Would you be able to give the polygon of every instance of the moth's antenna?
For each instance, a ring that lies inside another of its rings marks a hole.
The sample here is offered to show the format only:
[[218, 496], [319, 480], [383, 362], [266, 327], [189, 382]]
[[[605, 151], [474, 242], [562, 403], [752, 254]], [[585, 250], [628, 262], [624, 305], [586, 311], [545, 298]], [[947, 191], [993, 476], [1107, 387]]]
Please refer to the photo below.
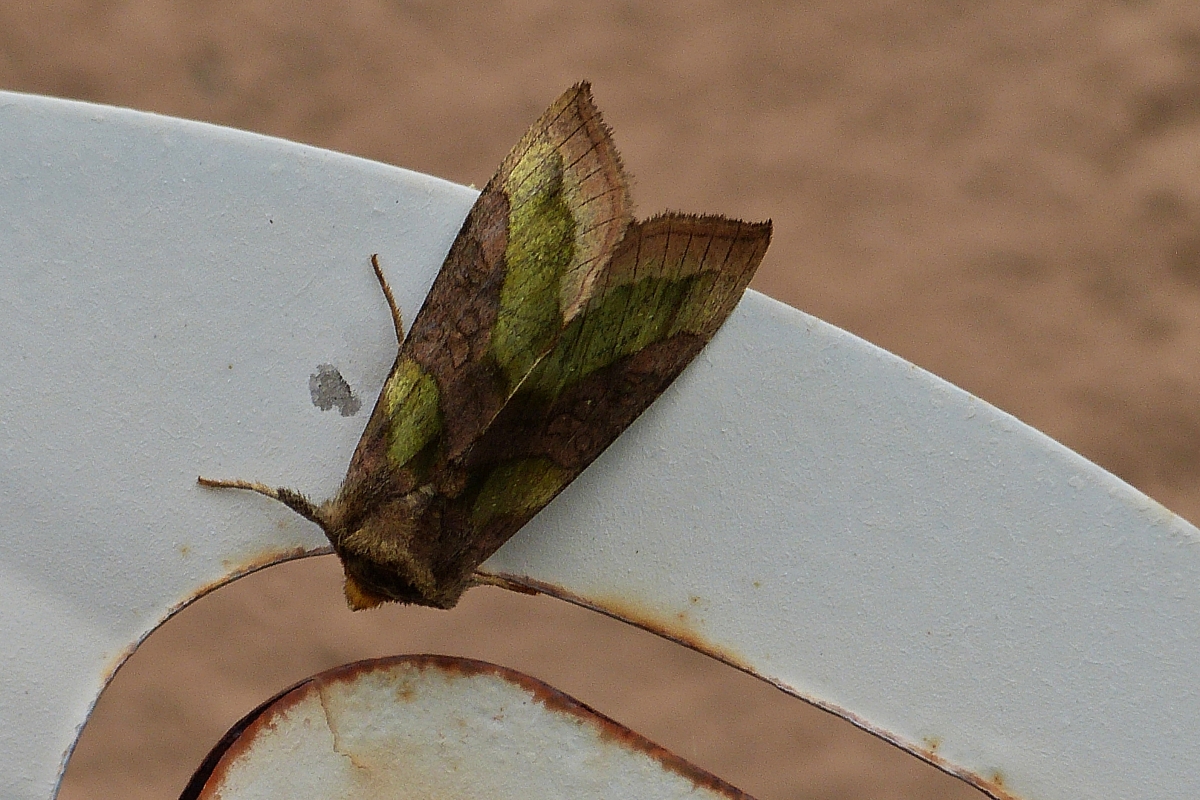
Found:
[[372, 254], [371, 259], [372, 266], [389, 306], [393, 321], [398, 344], [403, 345], [405, 337], [402, 320], [402, 316], [389, 285], [381, 270], [377, 254]]
[[200, 485], [211, 488], [231, 488], [249, 490], [262, 494], [283, 503], [300, 515], [320, 525], [323, 530], [327, 528], [326, 522], [318, 506], [316, 506], [303, 495], [293, 490], [285, 488], [273, 488], [261, 483], [241, 480], [219, 480], [211, 479], [200, 476], [197, 480]]

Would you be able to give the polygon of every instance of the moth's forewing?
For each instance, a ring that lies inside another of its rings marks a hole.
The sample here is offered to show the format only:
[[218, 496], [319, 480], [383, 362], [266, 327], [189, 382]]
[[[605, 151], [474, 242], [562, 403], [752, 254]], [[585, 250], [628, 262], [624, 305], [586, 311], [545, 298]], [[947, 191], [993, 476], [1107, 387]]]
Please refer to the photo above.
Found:
[[[583, 84], [565, 93], [529, 130], [489, 182], [468, 217], [408, 335], [401, 353], [434, 379], [439, 394], [443, 457], [452, 462], [476, 441], [532, 367], [554, 345], [564, 326], [590, 294], [595, 278], [632, 220], [627, 184], [616, 149]], [[405, 426], [403, 402], [390, 422]]]
[[472, 532], [465, 564], [476, 567], [554, 497], [629, 426], [693, 359], [733, 310], [762, 259], [770, 239], [770, 223], [749, 224], [718, 217], [668, 215], [633, 225], [603, 274], [603, 281], [580, 315], [571, 321], [553, 350], [532, 371], [469, 455], [469, 487], [447, 507], [446, 517]]
[[[566, 92], [528, 131], [489, 182], [468, 215], [404, 343], [354, 455], [341, 491], [328, 510], [349, 529], [333, 542], [351, 574], [351, 556], [361, 572], [411, 571], [416, 594], [461, 592], [461, 586], [445, 587], [473, 569], [461, 567], [461, 553], [475, 549], [467, 539], [474, 533], [443, 518], [442, 509], [472, 481], [465, 458], [536, 364], [554, 347], [569, 321], [583, 310], [632, 218], [627, 180], [609, 133], [591, 100], [589, 87], [583, 83]], [[399, 509], [391, 500], [425, 487], [429, 494]]]
[[351, 464], [349, 473], [404, 469], [414, 457], [433, 444], [440, 450], [442, 462], [452, 461], [478, 439], [528, 371], [553, 345], [569, 317], [577, 313], [632, 218], [626, 178], [608, 131], [593, 104], [586, 83], [566, 91], [526, 133], [485, 188], [468, 215], [406, 339]]

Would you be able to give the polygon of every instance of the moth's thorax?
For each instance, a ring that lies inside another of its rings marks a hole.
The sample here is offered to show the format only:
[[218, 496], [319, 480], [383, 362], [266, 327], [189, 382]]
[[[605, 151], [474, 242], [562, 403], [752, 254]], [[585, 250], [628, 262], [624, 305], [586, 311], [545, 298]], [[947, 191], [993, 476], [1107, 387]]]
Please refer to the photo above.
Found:
[[449, 586], [436, 573], [436, 554], [429, 545], [436, 540], [441, 515], [432, 502], [435, 495], [432, 487], [427, 485], [390, 499], [368, 498], [346, 487], [332, 500], [321, 506], [326, 525], [325, 532], [345, 567], [347, 597], [352, 606], [360, 608], [390, 601], [451, 607], [465, 587]]

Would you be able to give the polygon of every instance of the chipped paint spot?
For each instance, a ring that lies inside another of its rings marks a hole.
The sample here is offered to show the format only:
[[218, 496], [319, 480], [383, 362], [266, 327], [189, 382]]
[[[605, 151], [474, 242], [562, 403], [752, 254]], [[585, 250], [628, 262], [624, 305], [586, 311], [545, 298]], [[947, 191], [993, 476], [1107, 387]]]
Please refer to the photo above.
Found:
[[312, 402], [317, 408], [326, 411], [336, 407], [343, 417], [355, 415], [361, 408], [362, 402], [353, 392], [338, 370], [331, 364], [319, 364], [316, 372], [309, 376], [309, 388]]

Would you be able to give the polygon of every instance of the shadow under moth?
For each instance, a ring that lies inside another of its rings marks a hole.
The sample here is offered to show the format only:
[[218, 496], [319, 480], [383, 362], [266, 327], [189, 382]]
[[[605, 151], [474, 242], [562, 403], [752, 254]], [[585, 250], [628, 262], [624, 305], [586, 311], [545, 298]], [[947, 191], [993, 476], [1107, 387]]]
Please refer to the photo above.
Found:
[[772, 224], [670, 213], [635, 222], [622, 163], [584, 82], [568, 90], [536, 121], [502, 163], [469, 212], [408, 335], [376, 257], [371, 260], [392, 313], [400, 351], [336, 495], [318, 506], [296, 491], [247, 481], [199, 479], [204, 486], [251, 489], [280, 501], [322, 528], [344, 566], [346, 599], [355, 610], [392, 600], [450, 609], [478, 578], [475, 569], [545, 506], [657, 398], [711, 338], [737, 304], [768, 247]]

